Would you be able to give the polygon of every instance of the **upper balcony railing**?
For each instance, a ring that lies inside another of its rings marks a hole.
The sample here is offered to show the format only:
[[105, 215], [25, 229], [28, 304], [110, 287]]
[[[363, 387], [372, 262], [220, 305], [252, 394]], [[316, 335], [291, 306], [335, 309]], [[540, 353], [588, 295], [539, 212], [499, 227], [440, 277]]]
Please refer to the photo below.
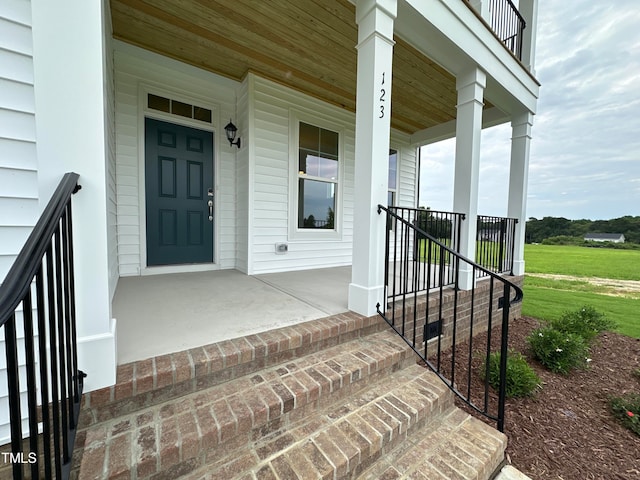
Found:
[[[523, 40], [523, 33], [527, 23], [512, 0], [481, 0], [487, 3], [490, 19], [486, 19], [494, 33], [503, 44], [520, 60], [522, 60]], [[470, 0], [463, 0], [469, 4], [472, 9]]]
[[522, 60], [523, 37], [523, 33], [526, 26], [526, 22], [514, 4], [511, 0], [489, 0], [489, 9], [491, 16], [491, 27], [498, 37], [503, 43], [518, 59]]

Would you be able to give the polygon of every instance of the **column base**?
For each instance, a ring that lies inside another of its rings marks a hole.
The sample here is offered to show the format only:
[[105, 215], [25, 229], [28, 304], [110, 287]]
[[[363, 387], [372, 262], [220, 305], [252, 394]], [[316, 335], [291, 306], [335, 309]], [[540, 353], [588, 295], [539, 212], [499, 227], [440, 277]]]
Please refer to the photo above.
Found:
[[460, 290], [471, 290], [475, 285], [474, 272], [472, 268], [461, 268], [459, 273], [458, 282], [458, 286]]
[[348, 309], [357, 313], [369, 317], [377, 314], [376, 304], [381, 303], [382, 305], [384, 293], [384, 286], [366, 287], [352, 283], [349, 285], [348, 304]]
[[523, 260], [515, 260], [513, 266], [513, 275], [516, 276], [520, 276], [525, 274], [525, 261]]
[[109, 332], [102, 334], [78, 338], [78, 368], [88, 375], [84, 381], [84, 391], [87, 392], [116, 384], [117, 355], [116, 330], [116, 319], [112, 319]]

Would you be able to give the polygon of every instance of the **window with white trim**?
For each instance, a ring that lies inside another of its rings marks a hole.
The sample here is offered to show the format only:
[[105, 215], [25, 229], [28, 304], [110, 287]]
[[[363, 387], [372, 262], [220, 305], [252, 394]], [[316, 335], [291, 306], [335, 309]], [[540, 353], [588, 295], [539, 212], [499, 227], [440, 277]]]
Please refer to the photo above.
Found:
[[337, 195], [339, 183], [339, 133], [303, 122], [299, 122], [298, 129], [297, 218], [297, 230], [314, 230], [318, 229], [336, 231], [336, 226]]

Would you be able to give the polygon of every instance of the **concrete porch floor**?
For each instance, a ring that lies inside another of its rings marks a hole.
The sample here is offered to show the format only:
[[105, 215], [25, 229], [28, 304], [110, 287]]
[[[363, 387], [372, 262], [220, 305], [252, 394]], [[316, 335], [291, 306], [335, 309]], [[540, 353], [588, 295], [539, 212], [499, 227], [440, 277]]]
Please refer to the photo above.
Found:
[[347, 311], [348, 284], [351, 278], [351, 266], [248, 276], [235, 270], [227, 270], [120, 278], [113, 301], [113, 315], [117, 321], [117, 346], [118, 365], [264, 331]]

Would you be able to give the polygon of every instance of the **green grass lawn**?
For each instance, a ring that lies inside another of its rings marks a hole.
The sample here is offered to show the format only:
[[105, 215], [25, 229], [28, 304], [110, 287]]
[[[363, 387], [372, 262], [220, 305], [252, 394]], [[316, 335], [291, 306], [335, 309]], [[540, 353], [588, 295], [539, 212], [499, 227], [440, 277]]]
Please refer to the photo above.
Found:
[[548, 273], [579, 276], [588, 276], [617, 279], [640, 280], [640, 250], [618, 250], [603, 248], [592, 248], [576, 246], [530, 245], [525, 245], [525, 253], [526, 271], [532, 273]]
[[[558, 318], [564, 311], [577, 309], [584, 305], [590, 305], [602, 312], [617, 323], [619, 332], [632, 337], [640, 338], [640, 299], [637, 292], [626, 297], [603, 295], [611, 288], [595, 286], [581, 280], [555, 280], [532, 277], [526, 277], [524, 290], [523, 315], [544, 319]], [[527, 272], [536, 273], [548, 273], [586, 277], [596, 277], [631, 280], [640, 280], [640, 251], [632, 250], [620, 250], [565, 246], [525, 245], [525, 263]]]

